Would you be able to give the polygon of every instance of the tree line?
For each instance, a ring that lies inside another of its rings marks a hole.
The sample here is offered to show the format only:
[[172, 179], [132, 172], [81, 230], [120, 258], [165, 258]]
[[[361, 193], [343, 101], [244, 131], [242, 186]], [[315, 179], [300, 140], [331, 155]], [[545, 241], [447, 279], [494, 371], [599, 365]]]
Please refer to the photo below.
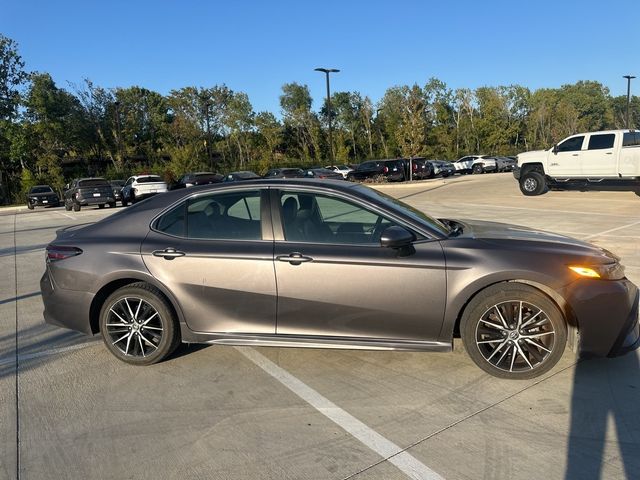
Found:
[[[224, 85], [180, 87], [164, 95], [140, 86], [105, 88], [87, 80], [78, 85], [58, 86], [47, 72], [27, 72], [16, 43], [0, 33], [0, 201], [22, 201], [25, 190], [37, 183], [47, 183], [59, 190], [73, 177], [92, 175], [121, 178], [146, 169], [162, 175], [170, 181], [189, 171], [210, 170], [220, 172], [249, 169], [263, 174], [269, 167], [325, 165], [333, 155], [337, 163], [358, 163], [366, 159], [423, 156], [436, 159], [453, 159], [472, 153], [508, 155], [549, 146], [572, 133], [625, 127], [626, 96], [612, 96], [607, 87], [596, 81], [582, 81], [557, 88], [530, 89], [519, 85], [453, 89], [435, 77], [422, 84], [392, 86], [377, 103], [359, 91], [332, 93], [330, 112], [325, 98], [319, 111], [312, 110], [313, 101], [308, 86], [294, 82], [283, 85], [279, 100], [281, 112], [255, 111], [246, 93], [233, 90]], [[640, 97], [632, 96], [630, 125], [640, 125]], [[328, 139], [329, 114], [333, 128], [332, 145]]]

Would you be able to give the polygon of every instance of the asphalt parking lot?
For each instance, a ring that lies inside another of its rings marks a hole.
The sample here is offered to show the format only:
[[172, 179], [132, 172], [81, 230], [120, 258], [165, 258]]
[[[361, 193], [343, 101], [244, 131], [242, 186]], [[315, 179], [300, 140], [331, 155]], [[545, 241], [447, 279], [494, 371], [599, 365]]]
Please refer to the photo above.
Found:
[[[489, 376], [475, 366], [458, 343], [453, 353], [412, 353], [212, 346], [182, 346], [170, 360], [150, 367], [131, 367], [110, 356], [98, 337], [93, 339], [44, 324], [39, 289], [46, 245], [60, 227], [99, 220], [115, 210], [86, 208], [76, 213], [57, 209], [0, 211], [0, 479], [172, 478], [233, 479], [421, 479], [640, 478], [640, 372], [638, 351], [617, 359], [578, 360], [569, 349], [556, 367], [540, 379], [520, 382], [500, 380]], [[619, 255], [630, 279], [640, 285], [640, 198], [631, 192], [552, 192], [539, 197], [522, 197], [511, 174], [469, 176], [379, 187], [386, 192], [438, 217], [481, 219], [514, 223], [570, 235], [596, 243]]]

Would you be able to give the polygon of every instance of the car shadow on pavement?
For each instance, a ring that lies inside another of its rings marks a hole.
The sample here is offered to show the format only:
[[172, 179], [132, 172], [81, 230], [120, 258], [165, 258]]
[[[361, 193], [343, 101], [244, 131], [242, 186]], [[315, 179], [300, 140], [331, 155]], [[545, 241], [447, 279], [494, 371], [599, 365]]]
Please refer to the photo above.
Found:
[[[576, 366], [572, 396], [570, 432], [568, 442], [566, 480], [584, 480], [606, 478], [620, 478], [635, 479], [640, 478], [640, 351], [633, 351], [621, 357], [611, 359], [607, 358], [581, 360]], [[610, 417], [615, 428], [619, 450], [607, 435], [607, 427]], [[622, 471], [614, 472], [618, 463], [622, 463]], [[608, 464], [607, 472], [603, 474], [604, 464]]]

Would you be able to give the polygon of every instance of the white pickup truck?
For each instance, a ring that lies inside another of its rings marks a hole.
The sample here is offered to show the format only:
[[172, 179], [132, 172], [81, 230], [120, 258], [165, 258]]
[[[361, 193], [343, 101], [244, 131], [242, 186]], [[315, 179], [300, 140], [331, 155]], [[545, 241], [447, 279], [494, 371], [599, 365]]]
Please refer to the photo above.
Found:
[[526, 152], [518, 155], [518, 164], [513, 173], [519, 183], [521, 192], [525, 195], [530, 196], [543, 194], [550, 188], [558, 189], [576, 187], [584, 189], [593, 188], [605, 190], [629, 190], [640, 193], [640, 131], [630, 130], [613, 130], [578, 134], [568, 137], [547, 150]]

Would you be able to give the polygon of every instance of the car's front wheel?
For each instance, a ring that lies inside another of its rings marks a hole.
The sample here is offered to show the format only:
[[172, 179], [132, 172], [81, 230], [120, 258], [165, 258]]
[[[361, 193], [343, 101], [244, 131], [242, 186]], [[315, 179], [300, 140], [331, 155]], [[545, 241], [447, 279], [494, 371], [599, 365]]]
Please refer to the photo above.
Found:
[[487, 288], [476, 295], [465, 309], [461, 322], [460, 331], [465, 348], [472, 360], [482, 369], [496, 377], [510, 379], [531, 379], [549, 371], [560, 359], [565, 349], [567, 334], [567, 329], [564, 317], [557, 305], [542, 292], [528, 285], [516, 283], [502, 283]]
[[148, 365], [161, 361], [173, 352], [180, 342], [179, 326], [172, 309], [166, 300], [157, 289], [145, 283], [140, 282], [128, 285], [117, 290], [107, 298], [102, 307], [99, 318], [101, 335], [106, 346], [111, 353], [124, 362], [136, 365]]
[[520, 189], [523, 194], [527, 196], [533, 196], [540, 195], [545, 192], [546, 186], [545, 177], [539, 172], [535, 171], [531, 171], [526, 173], [521, 177], [520, 182]]

